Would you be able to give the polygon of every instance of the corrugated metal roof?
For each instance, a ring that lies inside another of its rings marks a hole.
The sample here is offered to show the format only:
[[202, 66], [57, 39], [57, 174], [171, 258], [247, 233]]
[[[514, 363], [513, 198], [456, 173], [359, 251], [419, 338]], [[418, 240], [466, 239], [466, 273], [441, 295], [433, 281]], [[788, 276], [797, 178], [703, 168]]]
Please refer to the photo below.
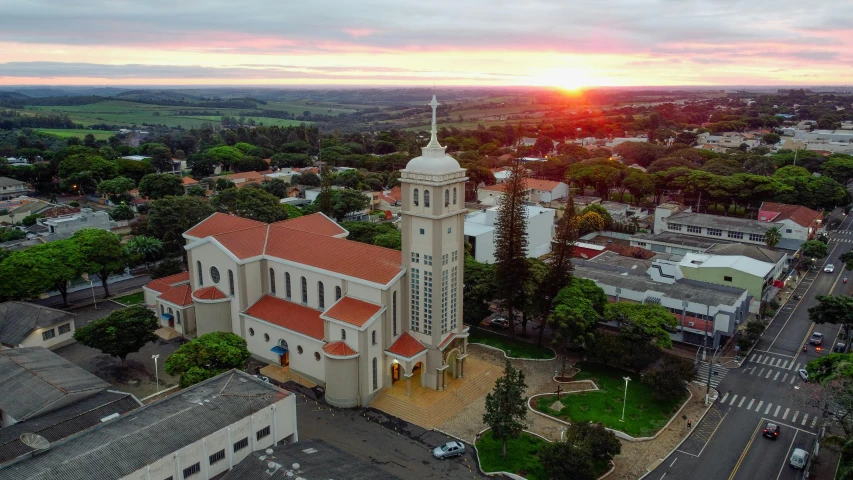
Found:
[[64, 311], [24, 302], [12, 302], [0, 303], [0, 343], [13, 346], [17, 346], [36, 329], [50, 327], [62, 323], [73, 321], [73, 314]]

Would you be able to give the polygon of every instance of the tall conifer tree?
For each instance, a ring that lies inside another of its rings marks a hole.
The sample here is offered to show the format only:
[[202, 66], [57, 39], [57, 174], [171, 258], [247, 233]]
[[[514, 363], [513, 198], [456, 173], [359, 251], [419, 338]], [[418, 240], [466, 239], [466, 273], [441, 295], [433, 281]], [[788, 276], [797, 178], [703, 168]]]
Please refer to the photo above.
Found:
[[511, 335], [515, 338], [515, 312], [521, 309], [524, 302], [524, 286], [528, 272], [528, 265], [526, 259], [528, 242], [526, 228], [526, 215], [524, 206], [526, 185], [524, 168], [518, 158], [511, 168], [504, 192], [500, 200], [496, 231], [495, 252], [498, 293], [509, 322]]

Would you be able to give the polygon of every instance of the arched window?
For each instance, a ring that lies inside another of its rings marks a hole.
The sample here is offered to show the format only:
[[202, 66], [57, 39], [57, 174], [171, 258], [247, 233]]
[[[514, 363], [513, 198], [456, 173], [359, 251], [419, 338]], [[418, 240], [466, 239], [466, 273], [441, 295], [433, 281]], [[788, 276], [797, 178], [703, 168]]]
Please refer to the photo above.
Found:
[[345, 329], [341, 329], [341, 340], [344, 341], [346, 340], [346, 331]]
[[323, 282], [318, 282], [318, 305], [320, 309], [324, 309], [325, 307], [324, 290], [324, 286]]
[[453, 204], [456, 205], [457, 203], [457, 189], [455, 186], [453, 189]]
[[164, 315], [165, 313], [165, 308], [161, 303], [160, 307], [161, 315]]
[[198, 281], [198, 285], [201, 286], [203, 285], [203, 273], [202, 266], [200, 261], [197, 261], [197, 269]]
[[269, 268], [270, 288], [270, 292], [274, 295], [276, 294], [275, 273], [273, 268]]
[[308, 303], [307, 282], [307, 281], [305, 277], [301, 277], [302, 298], [302, 302], [303, 304], [307, 304]]
[[335, 289], [335, 299], [336, 301], [340, 299], [342, 296], [342, 290], [340, 286], [336, 286]]
[[418, 206], [419, 204], [419, 191], [416, 187], [414, 190], [413, 197], [413, 202], [414, 206]]
[[168, 313], [169, 315], [173, 315], [173, 313], [174, 313], [172, 308], [170, 306], [168, 309]]
[[375, 356], [372, 360], [372, 385], [375, 391], [378, 387], [378, 376], [377, 359]]
[[228, 271], [229, 285], [229, 292], [232, 297], [235, 293], [235, 288], [233, 271], [229, 269]]
[[291, 280], [290, 275], [287, 271], [285, 274], [286, 298], [290, 299], [291, 297]]
[[397, 295], [395, 290], [392, 294], [392, 317], [393, 331], [393, 335], [396, 336], [397, 334]]
[[371, 341], [372, 345], [376, 345], [376, 332], [374, 329], [371, 333]]
[[445, 207], [448, 207], [450, 203], [450, 193], [449, 189], [447, 190], [445, 190]]
[[179, 309], [176, 313], [176, 323], [179, 324], [181, 323], [181, 313]]
[[430, 194], [429, 190], [425, 190], [424, 193], [424, 203], [425, 207], [429, 207], [430, 205]]

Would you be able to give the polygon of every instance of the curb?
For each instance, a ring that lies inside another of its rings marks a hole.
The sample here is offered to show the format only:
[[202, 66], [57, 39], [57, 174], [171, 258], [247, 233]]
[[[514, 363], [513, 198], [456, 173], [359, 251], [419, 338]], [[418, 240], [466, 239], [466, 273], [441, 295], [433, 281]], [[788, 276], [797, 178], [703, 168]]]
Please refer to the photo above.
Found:
[[[660, 462], [672, 455], [689, 437], [692, 429], [669, 453], [660, 460]], [[694, 423], [697, 425], [702, 421], [710, 410], [714, 405], [717, 401], [712, 401], [705, 410], [699, 419]], [[647, 473], [637, 479], [641, 480], [650, 475], [652, 471], [647, 469]], [[719, 392], [714, 388], [712, 389], [717, 393], [717, 398], [719, 398]]]
[[538, 359], [524, 358], [514, 357], [508, 356], [504, 350], [497, 347], [495, 347], [481, 343], [473, 342], [468, 342], [468, 345], [477, 345], [489, 349], [501, 352], [506, 359], [526, 361], [541, 362], [546, 362], [556, 360], [557, 356], [555, 351], [549, 347], [544, 347], [554, 352], [554, 357], [547, 359]]
[[[628, 434], [618, 430], [604, 426], [605, 429], [612, 432], [618, 437], [628, 441], [637, 442], [642, 442], [654, 440], [662, 434], [665, 429], [669, 427], [692, 399], [693, 395], [691, 391], [687, 389], [689, 396], [677, 411], [675, 412], [667, 423], [659, 429], [655, 435], [650, 437], [634, 437]], [[568, 422], [538, 411], [532, 407], [530, 403], [531, 399], [537, 396], [554, 395], [551, 393], [547, 393], [545, 394], [539, 394], [529, 397], [527, 403], [529, 411], [544, 417], [566, 425], [572, 425]], [[582, 392], [565, 392], [568, 394]]]

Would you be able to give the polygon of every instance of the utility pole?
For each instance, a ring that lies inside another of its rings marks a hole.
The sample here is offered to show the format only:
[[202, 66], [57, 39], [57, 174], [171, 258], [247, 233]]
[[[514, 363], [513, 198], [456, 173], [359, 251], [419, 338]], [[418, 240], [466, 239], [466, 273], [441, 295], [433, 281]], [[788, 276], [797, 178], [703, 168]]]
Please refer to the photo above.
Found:
[[710, 318], [710, 306], [706, 306], [706, 310], [707, 314], [705, 324], [705, 336], [704, 341], [705, 355], [708, 362], [708, 378], [706, 388], [706, 400], [709, 394], [711, 385], [711, 376], [713, 372], [712, 366], [713, 364], [713, 355], [709, 360], [707, 357], [707, 350], [708, 332], [709, 322], [710, 322], [707, 318]]

